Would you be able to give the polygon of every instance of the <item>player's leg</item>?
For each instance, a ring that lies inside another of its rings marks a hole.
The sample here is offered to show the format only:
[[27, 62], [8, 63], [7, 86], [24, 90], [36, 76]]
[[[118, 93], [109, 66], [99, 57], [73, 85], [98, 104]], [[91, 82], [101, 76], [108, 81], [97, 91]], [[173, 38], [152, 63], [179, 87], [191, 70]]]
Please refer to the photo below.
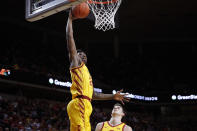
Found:
[[86, 131], [91, 131], [91, 125], [89, 121], [88, 123], [86, 123], [85, 127]]
[[87, 100], [84, 100], [85, 106], [86, 106], [85, 115], [85, 127], [86, 131], [91, 131], [90, 117], [92, 112], [92, 107], [91, 103]]
[[83, 126], [82, 128], [82, 125], [77, 125], [71, 124], [70, 127], [70, 131], [86, 131], [85, 127]]
[[84, 115], [85, 111], [85, 107], [81, 108], [82, 107], [80, 106], [85, 104], [81, 103], [82, 102], [78, 100], [80, 99], [74, 99], [68, 104], [67, 108], [67, 112], [69, 117], [70, 123], [70, 131], [88, 131], [85, 128], [85, 120]]

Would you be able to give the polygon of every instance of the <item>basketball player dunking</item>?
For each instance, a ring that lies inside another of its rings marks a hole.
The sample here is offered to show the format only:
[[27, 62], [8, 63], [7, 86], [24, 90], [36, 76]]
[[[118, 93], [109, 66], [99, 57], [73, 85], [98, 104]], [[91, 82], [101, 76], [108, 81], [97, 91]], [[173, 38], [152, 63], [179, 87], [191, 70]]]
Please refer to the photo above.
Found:
[[72, 22], [75, 18], [71, 15], [70, 11], [69, 16], [67, 23], [66, 32], [67, 43], [67, 47], [69, 54], [70, 66], [70, 70], [72, 82], [72, 85], [70, 90], [72, 95], [72, 99], [67, 106], [67, 110], [70, 121], [70, 131], [91, 131], [91, 127], [89, 119], [92, 112], [92, 109], [91, 100], [112, 100], [112, 99], [120, 101], [123, 103], [123, 101], [127, 101], [130, 100], [123, 97], [126, 95], [119, 94], [123, 91], [122, 90], [116, 93], [115, 95], [111, 94], [105, 94], [94, 92], [93, 89], [92, 78], [86, 66], [87, 61], [87, 57], [85, 53], [82, 51], [77, 51], [76, 48], [75, 42], [73, 37], [73, 33]]
[[95, 131], [132, 131], [132, 128], [124, 123], [121, 122], [122, 118], [126, 115], [125, 114], [124, 110], [121, 104], [117, 103], [118, 104], [115, 104], [112, 111], [111, 118], [109, 121], [98, 123], [96, 127]]

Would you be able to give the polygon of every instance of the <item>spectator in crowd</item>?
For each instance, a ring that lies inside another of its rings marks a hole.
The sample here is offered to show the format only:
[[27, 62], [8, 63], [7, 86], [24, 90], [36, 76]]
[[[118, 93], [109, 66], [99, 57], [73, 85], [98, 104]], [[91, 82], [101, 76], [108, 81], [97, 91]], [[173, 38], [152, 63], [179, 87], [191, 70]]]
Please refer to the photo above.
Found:
[[[11, 99], [0, 97], [0, 131], [6, 131], [4, 130], [13, 131], [69, 131], [69, 122], [68, 117], [66, 111], [66, 106], [64, 102], [54, 101], [42, 99], [30, 98], [25, 98], [25, 97], [18, 99]], [[153, 119], [154, 116], [150, 113], [143, 112], [139, 111], [131, 112], [128, 110], [126, 119], [125, 120], [126, 123], [133, 128], [133, 131], [193, 131], [197, 130], [197, 126], [194, 120], [187, 119], [186, 117], [182, 118], [182, 116], [178, 116], [173, 118], [167, 119], [163, 118], [163, 121], [161, 118], [162, 116], [158, 114], [158, 119]], [[110, 114], [110, 111], [107, 112], [102, 109], [104, 109], [101, 104], [100, 106], [97, 104], [93, 106], [94, 111], [91, 118], [92, 131], [94, 131], [97, 124], [100, 122], [109, 120], [111, 116], [106, 114]], [[110, 107], [105, 107], [108, 108]]]

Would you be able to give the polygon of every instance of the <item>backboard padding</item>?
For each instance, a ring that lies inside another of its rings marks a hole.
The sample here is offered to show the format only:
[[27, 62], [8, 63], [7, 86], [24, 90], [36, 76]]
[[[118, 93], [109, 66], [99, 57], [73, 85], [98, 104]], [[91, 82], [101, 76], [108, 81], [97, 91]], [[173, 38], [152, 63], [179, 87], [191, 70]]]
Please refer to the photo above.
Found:
[[39, 20], [49, 16], [57, 13], [67, 9], [73, 6], [86, 1], [87, 0], [26, 0], [26, 20], [31, 22]]

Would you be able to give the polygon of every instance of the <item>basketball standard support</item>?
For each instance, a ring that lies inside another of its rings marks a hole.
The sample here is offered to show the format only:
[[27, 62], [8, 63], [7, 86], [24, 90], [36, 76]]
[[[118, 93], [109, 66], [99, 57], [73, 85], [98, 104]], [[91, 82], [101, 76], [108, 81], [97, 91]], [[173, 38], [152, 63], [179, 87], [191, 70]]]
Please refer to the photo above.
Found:
[[31, 22], [39, 20], [49, 16], [57, 13], [67, 9], [71, 7], [86, 1], [88, 0], [26, 0], [26, 20]]

